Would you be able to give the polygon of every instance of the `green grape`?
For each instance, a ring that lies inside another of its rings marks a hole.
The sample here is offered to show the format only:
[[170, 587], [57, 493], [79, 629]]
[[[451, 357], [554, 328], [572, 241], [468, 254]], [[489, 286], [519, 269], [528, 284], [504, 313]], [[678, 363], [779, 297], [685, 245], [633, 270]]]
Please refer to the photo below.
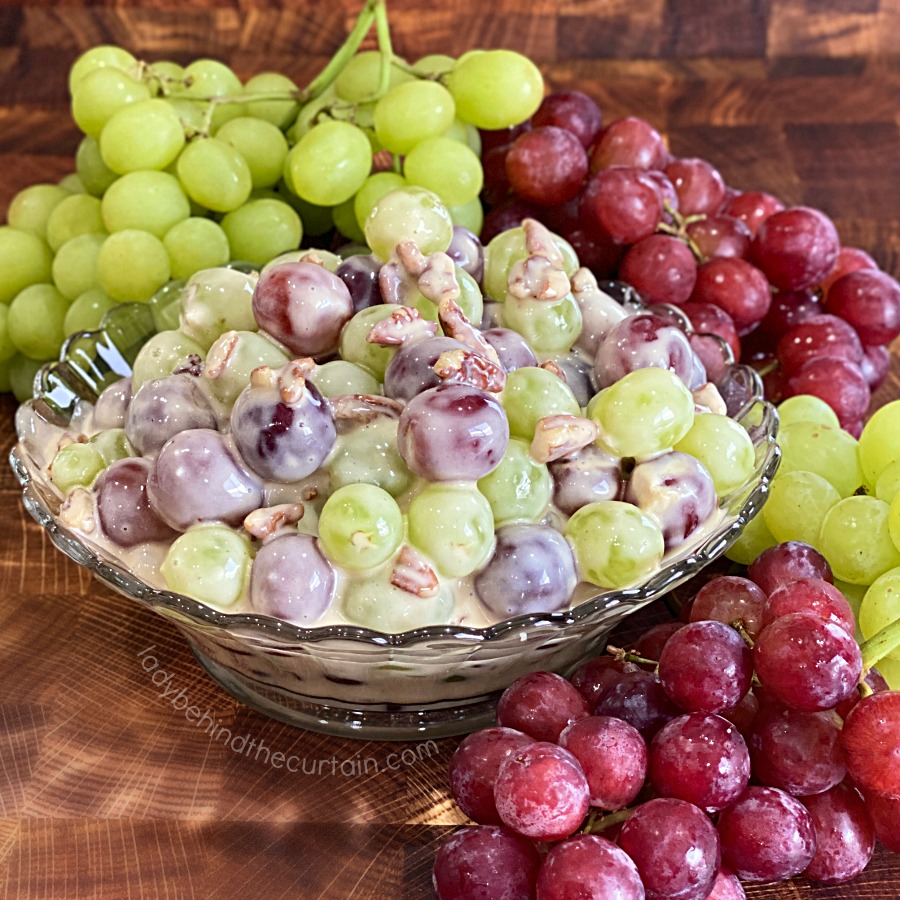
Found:
[[482, 153], [482, 143], [480, 133], [476, 127], [457, 118], [443, 136], [466, 145], [473, 151], [480, 160]]
[[386, 368], [398, 348], [389, 346], [383, 347], [367, 341], [366, 337], [373, 326], [399, 308], [397, 304], [380, 304], [365, 308], [356, 313], [344, 327], [341, 333], [339, 351], [341, 358], [360, 366], [372, 373], [379, 382], [383, 382]]
[[204, 373], [211, 395], [230, 410], [235, 400], [248, 383], [253, 370], [261, 366], [277, 369], [289, 362], [288, 356], [268, 337], [257, 332], [236, 330], [224, 334], [212, 344], [208, 353]]
[[660, 565], [664, 552], [664, 539], [659, 527], [637, 507], [621, 501], [596, 501], [579, 508], [569, 520], [565, 529], [565, 534], [572, 546], [581, 576], [590, 583], [607, 588], [623, 588], [636, 583], [650, 574]]
[[118, 460], [134, 456], [136, 454], [126, 435], [124, 428], [110, 428], [99, 431], [90, 437], [88, 445], [94, 447], [101, 455], [105, 467]]
[[147, 71], [147, 76], [157, 95], [166, 96], [174, 89], [180, 89], [184, 88], [185, 70], [181, 64], [170, 60], [160, 60], [151, 64]]
[[[382, 387], [380, 383], [370, 371], [357, 364], [341, 359], [336, 359], [317, 366], [309, 378], [326, 398], [331, 398], [351, 393], [378, 395], [382, 394]], [[4, 309], [0, 305], [0, 312]]]
[[453, 225], [448, 209], [435, 194], [422, 188], [408, 187], [387, 193], [378, 202], [364, 223], [366, 242], [376, 257], [383, 262], [388, 260], [400, 241], [413, 240], [424, 255], [446, 251], [451, 242]]
[[509, 50], [489, 50], [460, 56], [447, 76], [447, 86], [454, 99], [459, 117], [481, 129], [496, 130], [513, 126], [530, 118], [537, 110], [543, 100], [544, 84], [540, 71], [526, 56]]
[[[166, 101], [177, 115], [186, 139], [192, 139], [198, 136], [206, 136], [207, 125], [203, 105], [197, 102], [185, 99], [167, 97]], [[172, 170], [170, 165], [168, 169]]]
[[[335, 94], [342, 100], [353, 105], [372, 97], [379, 85], [382, 57], [379, 51], [367, 51], [358, 53], [347, 63], [334, 82]], [[410, 75], [395, 65], [391, 65], [389, 71], [389, 89], [399, 84], [413, 80], [414, 76]]]
[[49, 360], [57, 356], [65, 336], [63, 326], [69, 301], [51, 284], [36, 284], [26, 288], [17, 295], [10, 305], [7, 321], [8, 337], [22, 354], [36, 360]]
[[68, 87], [70, 95], [87, 74], [99, 68], [111, 67], [126, 71], [136, 66], [137, 61], [131, 53], [123, 48], [113, 45], [97, 45], [80, 54], [69, 69]]
[[900, 552], [900, 498], [900, 494], [898, 494], [889, 505], [889, 533], [896, 549]]
[[14, 357], [18, 351], [11, 339], [8, 332], [8, 325], [9, 307], [5, 304], [0, 304], [0, 363], [6, 363]]
[[334, 273], [343, 261], [342, 257], [335, 253], [319, 248], [312, 249], [295, 249], [282, 253], [268, 261], [259, 273], [264, 272], [270, 268], [286, 262], [301, 262], [308, 261], [308, 257], [313, 254], [321, 261], [321, 265], [330, 272]]
[[348, 241], [357, 242], [365, 241], [365, 235], [357, 220], [355, 212], [355, 196], [337, 205], [332, 208], [332, 216], [335, 227]]
[[104, 127], [116, 112], [128, 105], [149, 100], [152, 95], [147, 85], [114, 66], [105, 66], [93, 70], [80, 79], [72, 92], [72, 116], [82, 132], [94, 138], [99, 138]]
[[331, 230], [334, 225], [331, 207], [314, 205], [298, 197], [291, 191], [286, 182], [282, 181], [279, 185], [277, 191], [282, 198], [291, 205], [300, 216], [304, 235], [308, 237], [324, 235]]
[[334, 206], [352, 198], [363, 184], [370, 173], [372, 161], [372, 150], [369, 140], [362, 130], [347, 122], [326, 121], [312, 127], [289, 152], [285, 165], [288, 183], [297, 195], [308, 202], [321, 206]]
[[156, 331], [173, 330], [180, 328], [181, 292], [185, 283], [185, 279], [172, 279], [155, 292], [148, 302]]
[[348, 582], [342, 603], [343, 614], [350, 622], [382, 633], [391, 634], [447, 623], [453, 612], [453, 595], [446, 587], [440, 586], [434, 596], [421, 597], [396, 587], [383, 577], [375, 578], [368, 577], [362, 580], [353, 580]]
[[848, 433], [841, 429], [807, 422], [795, 422], [779, 429], [778, 442], [783, 454], [776, 478], [797, 470], [814, 472], [829, 481], [843, 497], [851, 496], [863, 483], [863, 474], [860, 466], [857, 441]]
[[887, 465], [881, 472], [875, 484], [875, 496], [879, 499], [889, 503], [900, 493], [900, 458]]
[[477, 198], [466, 205], [451, 207], [449, 211], [453, 224], [467, 228], [475, 234], [480, 235], [484, 221], [484, 210], [480, 198]]
[[[884, 573], [869, 586], [864, 595], [858, 617], [859, 628], [863, 637], [869, 639], [888, 626], [900, 619], [900, 568], [895, 568]], [[888, 654], [888, 659], [900, 662], [900, 647]], [[882, 666], [880, 661], [877, 666], [881, 670]]]
[[8, 226], [0, 226], [0, 294], [0, 303], [8, 304], [17, 294], [30, 285], [51, 281], [53, 255], [46, 243], [35, 234]]
[[539, 356], [554, 356], [568, 352], [581, 333], [583, 321], [580, 307], [572, 294], [568, 294], [558, 300], [519, 299], [509, 294], [503, 305], [503, 321], [506, 326], [519, 332]]
[[339, 436], [327, 463], [327, 468], [333, 489], [360, 482], [375, 485], [394, 497], [400, 496], [408, 487], [411, 481], [411, 475], [397, 448], [397, 421], [386, 417], [379, 417]]
[[50, 465], [49, 472], [51, 480], [64, 496], [77, 487], [88, 488], [107, 465], [99, 448], [89, 443], [71, 443], [59, 450], [54, 457]]
[[288, 130], [287, 135], [289, 143], [293, 146], [316, 124], [327, 121], [331, 118], [331, 108], [339, 102], [333, 84], [332, 84], [316, 98], [303, 105], [298, 114], [295, 121]]
[[410, 184], [426, 188], [440, 197], [445, 204], [452, 207], [466, 204], [478, 198], [483, 184], [483, 173], [479, 157], [466, 145], [447, 137], [437, 136], [418, 142], [408, 153], [404, 162], [404, 176]]
[[755, 449], [747, 432], [739, 423], [724, 415], [706, 413], [695, 416], [692, 426], [685, 436], [675, 443], [675, 449], [688, 453], [697, 458], [707, 469], [712, 477], [717, 494], [721, 497], [746, 484], [755, 469]]
[[496, 468], [477, 482], [479, 491], [487, 498], [492, 510], [495, 523], [498, 527], [511, 522], [538, 522], [545, 513], [551, 498], [553, 483], [546, 465], [538, 462], [531, 456], [528, 441], [513, 437], [508, 444], [506, 452]]
[[875, 485], [880, 474], [889, 464], [900, 458], [900, 441], [897, 436], [900, 435], [900, 400], [895, 400], [879, 408], [865, 425], [859, 440], [859, 460], [867, 483], [871, 486]]
[[104, 126], [99, 138], [100, 153], [103, 161], [112, 171], [121, 174], [147, 169], [160, 170], [170, 165], [178, 156], [185, 144], [184, 130], [177, 113], [167, 101], [157, 98], [131, 104], [117, 111]]
[[[485, 293], [493, 299], [503, 302], [507, 295], [509, 274], [514, 264], [526, 258], [527, 254], [524, 229], [520, 226], [502, 232], [494, 237], [485, 248], [485, 262], [484, 285]], [[564, 258], [563, 268], [570, 278], [580, 266], [577, 255], [571, 245], [562, 238], [554, 234], [553, 239]]]
[[745, 525], [740, 535], [731, 546], [725, 552], [726, 558], [741, 565], [748, 566], [765, 550], [775, 546], [778, 542], [768, 529], [764, 515], [759, 513]]
[[889, 686], [891, 690], [900, 690], [900, 660], [896, 660], [890, 655], [881, 659], [877, 667], [880, 672]]
[[251, 566], [251, 552], [249, 539], [225, 525], [205, 523], [191, 528], [173, 542], [160, 566], [160, 571], [169, 590], [185, 595], [217, 609], [226, 610], [235, 605], [244, 593]]
[[773, 482], [770, 487], [769, 497], [763, 509], [766, 524], [770, 532], [779, 542], [798, 541], [817, 546], [822, 523], [827, 513], [842, 497], [829, 481], [814, 473], [799, 470], [787, 473]]
[[276, 256], [299, 246], [302, 236], [302, 225], [300, 217], [289, 204], [278, 199], [259, 199], [250, 201], [223, 217], [221, 226], [227, 237], [233, 259], [246, 261], [261, 266]]
[[119, 302], [147, 302], [156, 291], [170, 279], [170, 266], [167, 252], [161, 240], [148, 232], [132, 229], [127, 229], [108, 236], [100, 249], [97, 259], [97, 277], [101, 288], [113, 299]]
[[457, 60], [453, 57], [445, 54], [430, 54], [419, 58], [416, 62], [412, 64], [412, 69], [420, 75], [424, 77], [434, 77], [449, 72]]
[[241, 153], [249, 167], [254, 188], [274, 186], [281, 178], [288, 151], [288, 143], [282, 132], [274, 125], [264, 120], [243, 116], [234, 118], [225, 123], [216, 133], [217, 138], [230, 144]]
[[382, 146], [396, 154], [406, 155], [419, 143], [427, 138], [439, 136], [450, 128], [455, 118], [455, 107], [453, 98], [448, 90], [437, 82], [413, 80], [398, 85], [387, 92], [376, 104], [374, 119], [376, 137]]
[[599, 396], [591, 412], [592, 417], [600, 426], [602, 443], [616, 455], [641, 458], [653, 455], [676, 446], [690, 432], [694, 419], [694, 401], [690, 392], [678, 376], [669, 370], [651, 367], [632, 371], [603, 391]]
[[132, 388], [135, 393], [144, 382], [161, 378], [172, 374], [175, 369], [187, 363], [191, 356], [197, 356], [202, 362], [205, 357], [204, 348], [178, 330], [161, 332], [152, 336], [141, 348], [134, 362], [132, 374]]
[[564, 414], [578, 416], [581, 411], [574, 393], [564, 381], [549, 371], [533, 365], [512, 370], [508, 374], [505, 386], [500, 398], [509, 422], [510, 434], [530, 442], [533, 437], [538, 420], [549, 415]]
[[394, 498], [383, 489], [371, 484], [347, 484], [330, 495], [322, 508], [319, 518], [319, 535], [323, 550], [334, 563], [356, 570], [370, 569], [387, 561], [399, 549], [404, 534], [402, 513]]
[[176, 163], [177, 175], [189, 197], [204, 208], [223, 213], [236, 209], [247, 201], [252, 189], [252, 178], [247, 163], [239, 152], [229, 144], [216, 138], [200, 138], [190, 142], [183, 150]]
[[258, 330], [253, 314], [252, 299], [258, 276], [233, 269], [220, 267], [199, 271], [188, 279], [181, 293], [181, 329], [184, 335], [206, 350], [226, 331], [254, 331]]
[[148, 232], [162, 239], [173, 226], [189, 217], [190, 207], [188, 200], [177, 178], [166, 172], [147, 170], [130, 172], [117, 180], [106, 192], [102, 199], [101, 210], [105, 229], [111, 233], [127, 229], [136, 229]]
[[[255, 118], [266, 121], [281, 129], [287, 128], [295, 119], [299, 110], [299, 104], [293, 99], [268, 99], [264, 100], [248, 100], [245, 104], [246, 114]], [[245, 95], [282, 93], [287, 94], [297, 94], [297, 86], [291, 79], [277, 72], [262, 72], [251, 77], [244, 85]]]
[[163, 237], [163, 243], [169, 257], [172, 278], [186, 279], [196, 272], [206, 269], [223, 266], [231, 259], [229, 240], [221, 225], [210, 219], [199, 217], [189, 217], [175, 224]]
[[889, 505], [875, 498], [868, 496], [851, 496], [841, 500], [831, 508], [823, 521], [818, 545], [832, 567], [835, 577], [854, 584], [870, 584], [889, 569], [900, 566], [900, 552], [891, 539], [889, 527]]
[[[214, 97], [236, 97], [243, 93], [243, 87], [237, 75], [226, 65], [218, 61], [210, 59], [198, 59], [189, 64], [183, 72], [188, 85], [183, 93], [189, 97], [203, 100]], [[230, 119], [246, 114], [242, 103], [216, 103], [212, 117], [212, 125], [215, 130]]]
[[827, 403], [816, 396], [802, 394], [791, 397], [781, 402], [777, 408], [781, 427], [801, 421], [827, 425], [834, 428], [839, 428], [840, 424], [837, 415]]
[[73, 194], [60, 202], [52, 211], [47, 222], [47, 243], [55, 254], [64, 243], [79, 235], [90, 233], [105, 233], [105, 228], [103, 223], [100, 199], [86, 194]]
[[70, 195], [75, 194], [83, 194], [87, 193], [85, 188], [78, 175], [74, 172], [65, 176], [58, 182], [58, 186]]
[[9, 362], [9, 374], [10, 386], [16, 400], [21, 404], [33, 396], [35, 380], [38, 372], [46, 362], [32, 359], [18, 352]]
[[494, 538], [494, 522], [490, 503], [473, 485], [459, 484], [429, 484], [410, 503], [408, 511], [408, 531], [410, 543], [428, 556], [434, 563], [440, 573], [448, 577], [463, 577], [477, 570], [488, 558], [493, 548]]
[[91, 331], [99, 329], [104, 315], [117, 304], [99, 288], [93, 288], [82, 293], [73, 300], [66, 312], [63, 324], [63, 330], [66, 335], [70, 335], [77, 331]]
[[400, 173], [390, 172], [379, 172], [368, 177], [355, 196], [353, 202], [353, 208], [359, 231], [361, 234], [367, 219], [376, 205], [388, 192], [408, 186], [406, 180]]
[[41, 183], [29, 186], [20, 191], [12, 198], [7, 213], [7, 221], [9, 225], [18, 230], [31, 233], [45, 240], [48, 219], [54, 208], [70, 194], [57, 185], [46, 183]]
[[0, 360], [0, 393], [8, 393], [12, 391], [11, 372], [10, 372], [12, 360]]
[[53, 260], [52, 269], [52, 276], [54, 284], [67, 299], [72, 300], [85, 292], [97, 287], [96, 268], [97, 257], [106, 238], [100, 234], [84, 234], [73, 238], [61, 246]]
[[76, 172], [84, 185], [87, 192], [94, 196], [101, 197], [109, 187], [115, 183], [118, 175], [109, 168], [103, 160], [98, 141], [89, 135], [85, 135], [77, 147], [75, 158]]

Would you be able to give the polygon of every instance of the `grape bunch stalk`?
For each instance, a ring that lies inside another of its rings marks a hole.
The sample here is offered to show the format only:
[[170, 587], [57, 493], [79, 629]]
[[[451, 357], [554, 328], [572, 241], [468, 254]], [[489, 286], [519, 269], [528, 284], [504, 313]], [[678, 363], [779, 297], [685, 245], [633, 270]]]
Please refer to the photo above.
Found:
[[838, 885], [854, 879], [868, 866], [879, 840], [889, 851], [900, 852], [900, 691], [891, 690], [876, 666], [900, 647], [900, 618], [860, 646], [854, 641], [854, 612], [834, 583], [829, 562], [810, 545], [789, 541], [762, 552], [742, 575], [697, 576], [702, 585], [682, 607], [680, 620], [650, 627], [629, 650], [613, 647], [582, 665], [568, 680], [546, 671], [520, 677], [499, 698], [496, 723], [463, 739], [449, 764], [450, 789], [462, 812], [475, 823], [457, 830], [438, 848], [432, 879], [439, 900], [459, 900], [473, 896], [559, 900], [572, 896], [736, 900], [745, 896], [743, 884], [780, 882], [801, 875], [819, 884]]
[[[513, 51], [491, 50], [458, 58], [435, 54], [409, 63], [393, 51], [385, 0], [367, 0], [347, 38], [321, 72], [304, 88], [278, 72], [262, 71], [243, 81], [223, 62], [203, 57], [183, 66], [168, 60], [145, 61], [122, 47], [101, 44], [82, 53], [69, 72], [72, 117], [82, 136], [74, 158], [74, 172], [58, 182], [30, 185], [12, 198], [0, 237], [0, 390], [12, 390], [21, 401], [31, 395], [34, 372], [46, 361], [57, 358], [65, 337], [74, 332], [98, 328], [106, 312], [118, 303], [147, 302], [176, 290], [196, 273], [230, 264], [256, 269], [314, 237], [333, 246], [367, 242], [362, 225], [385, 193], [413, 185], [438, 195], [456, 223], [477, 233], [482, 225], [480, 128], [504, 128], [531, 116], [544, 96], [543, 76], [529, 59]], [[378, 50], [359, 49], [374, 26]], [[159, 328], [173, 325], [158, 317]]]

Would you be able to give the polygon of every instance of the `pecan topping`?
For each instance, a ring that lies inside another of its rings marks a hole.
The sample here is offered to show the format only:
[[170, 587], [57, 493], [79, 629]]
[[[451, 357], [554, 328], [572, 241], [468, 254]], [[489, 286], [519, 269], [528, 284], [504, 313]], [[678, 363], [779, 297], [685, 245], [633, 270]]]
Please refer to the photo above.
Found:
[[402, 306], [392, 311], [390, 315], [373, 325], [366, 337], [366, 341], [383, 347], [399, 345], [416, 336], [434, 336], [438, 329], [437, 323], [424, 318], [418, 310], [412, 307]]
[[440, 355], [433, 367], [437, 375], [446, 382], [470, 384], [482, 390], [498, 393], [504, 389], [506, 378], [506, 372], [504, 368], [472, 350], [458, 348], [446, 351]]
[[244, 520], [243, 524], [246, 531], [254, 537], [262, 540], [271, 536], [282, 526], [293, 525], [303, 517], [305, 510], [302, 502], [297, 502], [261, 508], [249, 513]]
[[531, 455], [537, 462], [547, 463], [567, 456], [590, 444], [599, 437], [600, 431], [598, 424], [594, 420], [565, 414], [557, 414], [542, 418], [538, 421], [530, 450]]
[[421, 598], [429, 598], [437, 595], [439, 588], [439, 582], [435, 571], [425, 559], [408, 545], [404, 545], [399, 552], [390, 580], [392, 585]]

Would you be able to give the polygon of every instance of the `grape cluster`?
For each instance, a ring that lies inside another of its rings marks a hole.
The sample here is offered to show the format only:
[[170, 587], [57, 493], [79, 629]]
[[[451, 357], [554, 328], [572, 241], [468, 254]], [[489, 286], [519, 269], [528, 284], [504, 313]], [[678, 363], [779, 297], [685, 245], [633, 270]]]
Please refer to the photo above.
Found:
[[461, 810], [475, 823], [455, 832], [437, 851], [432, 877], [438, 900], [462, 900], [473, 896], [557, 900], [573, 896], [734, 900], [745, 896], [742, 883], [773, 883], [799, 875], [829, 886], [847, 882], [866, 869], [878, 840], [897, 853], [900, 818], [900, 699], [873, 665], [887, 646], [900, 644], [900, 629], [883, 633], [880, 647], [855, 643], [853, 611], [834, 583], [828, 561], [811, 546], [792, 541], [764, 551], [741, 576], [710, 576], [683, 608], [681, 620], [651, 627], [629, 651], [614, 648], [582, 665], [569, 680], [545, 671], [522, 676], [503, 693], [497, 705], [497, 724], [463, 739], [449, 764], [450, 789]]
[[263, 612], [300, 624], [344, 620], [390, 634], [453, 621], [482, 626], [521, 614], [555, 612], [572, 604], [578, 583], [615, 590], [639, 583], [700, 538], [718, 520], [720, 500], [749, 482], [758, 463], [749, 432], [733, 418], [692, 345], [688, 323], [627, 301], [603, 292], [567, 243], [534, 220], [496, 236], [487, 247], [453, 220], [439, 196], [410, 185], [384, 195], [366, 219], [366, 237], [375, 254], [299, 250], [280, 255], [258, 271], [226, 266], [203, 270], [155, 300], [157, 315], [176, 326], [153, 335], [137, 354], [130, 378], [106, 387], [92, 413], [50, 447], [49, 477], [66, 499], [70, 523], [115, 552], [149, 542], [157, 543], [164, 586], [222, 610]]
[[[533, 114], [543, 95], [543, 79], [537, 67], [523, 55], [500, 49], [460, 57], [427, 56], [411, 64], [393, 54], [382, 1], [367, 2], [351, 35], [322, 73], [302, 90], [282, 73], [263, 71], [244, 81], [217, 59], [200, 58], [185, 66], [166, 60], [145, 63], [120, 46], [100, 45], [81, 54], [68, 73], [72, 117], [83, 135], [75, 156], [75, 172], [57, 184], [32, 184], [13, 197], [0, 237], [0, 387], [30, 397], [32, 376], [42, 362], [56, 358], [67, 334], [97, 328], [105, 312], [119, 302], [146, 302], [172, 282], [182, 284], [195, 273], [237, 261], [257, 268], [309, 238], [322, 236], [365, 243], [362, 225], [383, 194], [407, 185], [420, 185], [443, 199], [454, 222], [479, 232], [482, 221], [479, 128], [504, 128]], [[379, 51], [356, 52], [374, 20], [379, 30]]]
[[679, 305], [701, 331], [719, 335], [739, 355], [766, 374], [767, 396], [775, 401], [801, 394], [821, 397], [834, 411], [843, 427], [858, 437], [873, 392], [883, 381], [890, 366], [887, 346], [900, 332], [900, 285], [862, 249], [841, 246], [834, 224], [822, 211], [802, 206], [787, 206], [771, 194], [731, 188], [712, 164], [700, 158], [679, 158], [670, 153], [661, 134], [647, 121], [631, 116], [604, 124], [601, 110], [591, 98], [577, 90], [549, 93], [534, 116], [512, 128], [483, 135], [486, 213], [484, 238], [529, 216], [539, 218], [572, 243], [582, 260], [600, 279], [618, 278], [634, 286], [648, 302]]

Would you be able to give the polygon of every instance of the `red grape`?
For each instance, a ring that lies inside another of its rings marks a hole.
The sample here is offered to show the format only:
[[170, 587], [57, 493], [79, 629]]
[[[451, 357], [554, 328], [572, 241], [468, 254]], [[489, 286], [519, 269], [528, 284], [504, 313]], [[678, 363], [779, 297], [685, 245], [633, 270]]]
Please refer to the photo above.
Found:
[[645, 892], [636, 867], [630, 857], [610, 840], [596, 835], [583, 834], [572, 837], [552, 847], [541, 867], [537, 881], [537, 900], [573, 900], [577, 898], [614, 898], [618, 900], [644, 900]]
[[721, 576], [711, 580], [699, 590], [695, 597], [691, 611], [691, 621], [714, 620], [729, 624], [740, 621], [748, 634], [754, 639], [763, 626], [763, 612], [766, 602], [766, 595], [758, 585], [749, 579], [738, 576]]
[[820, 286], [822, 292], [825, 296], [834, 282], [847, 273], [864, 269], [878, 269], [877, 263], [866, 251], [855, 247], [842, 246], [834, 266], [830, 273], [821, 281]]
[[801, 291], [781, 291], [775, 294], [768, 312], [758, 327], [769, 338], [779, 338], [796, 325], [822, 314], [824, 310], [820, 301], [809, 290]]
[[580, 666], [570, 678], [571, 682], [587, 701], [589, 708], [593, 708], [599, 696], [606, 687], [614, 683], [623, 673], [638, 671], [639, 667], [634, 663], [608, 655], [603, 655], [594, 658]]
[[694, 301], [689, 301], [681, 306], [681, 311], [688, 317], [695, 332], [699, 334], [714, 334], [723, 339], [728, 345], [732, 352], [735, 363], [741, 359], [741, 346], [739, 337], [732, 318], [725, 310], [718, 306], [713, 304]]
[[721, 175], [708, 161], [698, 158], [682, 158], [673, 160], [665, 166], [663, 170], [674, 186], [679, 199], [679, 211], [682, 216], [705, 215], [715, 214], [723, 204], [725, 197], [725, 186]]
[[587, 174], [587, 156], [577, 136], [564, 129], [550, 125], [534, 128], [518, 137], [507, 154], [505, 163], [508, 180], [514, 192], [527, 201], [542, 205], [560, 205], [574, 199], [579, 192]]
[[802, 365], [810, 360], [828, 357], [842, 358], [854, 363], [859, 363], [863, 355], [863, 347], [856, 332], [848, 323], [834, 315], [825, 313], [811, 317], [793, 326], [784, 333], [778, 341], [776, 352], [781, 366], [789, 375], [799, 370]]
[[589, 148], [594, 142], [602, 127], [602, 111], [593, 98], [577, 90], [555, 91], [545, 97], [538, 109], [532, 117], [531, 122], [533, 127], [554, 126], [565, 129], [575, 135], [585, 149]]
[[682, 240], [669, 235], [654, 234], [640, 240], [628, 249], [620, 264], [618, 274], [621, 279], [634, 286], [648, 303], [670, 303], [678, 305], [687, 301], [693, 290], [697, 273], [697, 262], [692, 252]]
[[890, 370], [891, 358], [888, 348], [883, 346], [876, 346], [872, 347], [864, 347], [863, 357], [859, 364], [860, 369], [872, 392], [876, 391], [885, 380]]
[[886, 848], [895, 853], [900, 853], [900, 797], [892, 797], [878, 794], [874, 792], [866, 792], [865, 797], [870, 815], [872, 819], [877, 837]]
[[497, 705], [497, 721], [499, 725], [523, 732], [537, 740], [555, 742], [564, 728], [573, 722], [588, 716], [590, 712], [586, 701], [574, 686], [560, 675], [548, 672], [535, 672], [520, 677], [503, 692]]
[[635, 642], [634, 651], [637, 656], [653, 661], [653, 665], [643, 663], [641, 667], [654, 671], [658, 662], [663, 648], [673, 634], [682, 628], [687, 623], [681, 622], [663, 622], [648, 628]]
[[574, 755], [584, 771], [589, 786], [591, 805], [606, 810], [618, 810], [632, 803], [642, 788], [647, 772], [648, 753], [644, 739], [636, 729], [621, 719], [605, 716], [592, 716], [573, 723], [563, 731], [559, 739], [560, 745]]
[[787, 398], [802, 394], [815, 396], [827, 403], [837, 415], [842, 427], [863, 419], [871, 400], [871, 390], [858, 364], [842, 358], [823, 357], [809, 360], [787, 377], [784, 382], [783, 396]]
[[900, 332], [900, 284], [886, 273], [871, 268], [846, 273], [832, 284], [825, 298], [825, 306], [828, 311], [846, 320], [856, 331], [863, 345], [874, 346], [890, 344]]
[[581, 195], [580, 212], [586, 223], [591, 226], [597, 239], [617, 244], [632, 244], [654, 233], [662, 217], [663, 205], [660, 191], [654, 182], [638, 167], [615, 166], [599, 170], [592, 175]]
[[702, 260], [716, 257], [733, 257], [746, 258], [749, 254], [752, 237], [745, 223], [736, 217], [724, 214], [716, 214], [688, 223], [685, 228], [687, 235], [700, 252]]
[[590, 160], [590, 170], [592, 174], [598, 170], [615, 166], [631, 166], [643, 169], [656, 169], [661, 165], [665, 151], [665, 147], [662, 137], [656, 129], [646, 121], [635, 117], [626, 117], [612, 122], [603, 129], [591, 153]]
[[767, 595], [771, 595], [780, 585], [803, 578], [821, 579], [833, 584], [834, 579], [830, 566], [824, 556], [808, 544], [798, 541], [787, 541], [763, 551], [749, 567], [747, 573], [748, 578], [758, 584]]
[[762, 222], [754, 239], [752, 251], [754, 258], [772, 285], [781, 290], [799, 290], [817, 285], [828, 275], [836, 262], [840, 246], [839, 238], [833, 222], [819, 210], [798, 205], [772, 214]]
[[855, 619], [852, 609], [841, 591], [825, 580], [817, 578], [801, 578], [775, 588], [765, 603], [762, 618], [763, 628], [782, 615], [797, 612], [810, 612], [838, 625], [849, 634], [855, 634]]
[[640, 670], [636, 672], [623, 674], [615, 683], [606, 688], [600, 696], [594, 710], [594, 715], [605, 715], [620, 718], [633, 725], [647, 741], [668, 721], [678, 716], [680, 712], [668, 698], [657, 676], [652, 673]]
[[752, 236], [756, 235], [760, 225], [772, 214], [784, 210], [784, 204], [773, 195], [762, 192], [742, 192], [726, 200], [722, 211], [726, 214], [736, 217], [745, 223]]
[[764, 275], [758, 268], [746, 260], [738, 258], [716, 257], [699, 266], [695, 285], [691, 300], [703, 303], [711, 303], [723, 309], [731, 316], [738, 331], [742, 333], [753, 327], [764, 318], [772, 303], [772, 293]]
[[735, 875], [726, 869], [720, 868], [718, 875], [711, 891], [705, 900], [746, 900], [746, 894], [740, 881]]
[[844, 721], [841, 740], [849, 773], [855, 783], [864, 790], [900, 797], [900, 691], [886, 691], [872, 694], [858, 702]]

